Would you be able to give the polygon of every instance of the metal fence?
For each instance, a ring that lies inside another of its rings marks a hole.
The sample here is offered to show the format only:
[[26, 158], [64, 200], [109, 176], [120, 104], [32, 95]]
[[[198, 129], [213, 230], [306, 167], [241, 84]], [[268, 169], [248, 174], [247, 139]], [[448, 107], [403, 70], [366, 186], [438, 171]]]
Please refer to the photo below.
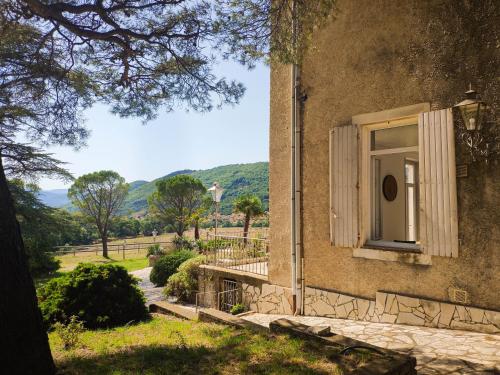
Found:
[[219, 235], [211, 235], [206, 252], [207, 259], [206, 260], [207, 264], [225, 268], [267, 276], [268, 272], [269, 243], [267, 239]]
[[[114, 252], [121, 253], [125, 256], [125, 253], [130, 252], [139, 252], [148, 248], [153, 245], [157, 244], [165, 250], [170, 250], [174, 248], [172, 241], [164, 241], [132, 242], [128, 242], [124, 239], [122, 243], [116, 242], [112, 243], [108, 243], [108, 252], [110, 253]], [[102, 252], [102, 244], [83, 245], [71, 245], [59, 246], [50, 254], [59, 255], [72, 254], [75, 256], [80, 253], [89, 253], [93, 252], [97, 255]]]

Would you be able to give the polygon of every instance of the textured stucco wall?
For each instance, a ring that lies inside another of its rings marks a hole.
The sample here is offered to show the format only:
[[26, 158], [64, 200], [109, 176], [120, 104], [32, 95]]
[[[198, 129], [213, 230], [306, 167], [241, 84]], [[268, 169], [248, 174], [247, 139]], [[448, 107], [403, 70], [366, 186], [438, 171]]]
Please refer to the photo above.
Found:
[[290, 67], [273, 65], [271, 69], [271, 93], [270, 114], [271, 118], [270, 135], [270, 175], [269, 180], [270, 194], [273, 198], [270, 202], [270, 242], [272, 246], [270, 254], [269, 273], [271, 283], [286, 286], [291, 286], [290, 265], [290, 237], [291, 227], [290, 216], [291, 206], [290, 202], [291, 194], [291, 170], [290, 147], [291, 85], [290, 80], [291, 74]]
[[[492, 107], [498, 120], [499, 88], [499, 32], [500, 3], [493, 1], [476, 2], [459, 0], [425, 1], [362, 0], [340, 0], [337, 16], [316, 34], [302, 66], [302, 87], [309, 95], [303, 111], [303, 227], [305, 262], [305, 282], [309, 286], [335, 290], [361, 297], [374, 298], [377, 291], [383, 290], [441, 300], [448, 300], [448, 288], [453, 285], [469, 291], [471, 305], [500, 310], [498, 291], [500, 280], [500, 168], [469, 165], [469, 177], [458, 179], [459, 235], [461, 242], [458, 258], [432, 257], [432, 266], [420, 266], [391, 262], [353, 258], [351, 249], [333, 248], [329, 242], [328, 130], [335, 126], [349, 124], [353, 115], [378, 111], [429, 101], [434, 109], [449, 107], [460, 100], [470, 81]], [[271, 77], [271, 153], [270, 176], [271, 250], [270, 283], [290, 286], [289, 203], [289, 99], [289, 76], [287, 68], [273, 66]]]

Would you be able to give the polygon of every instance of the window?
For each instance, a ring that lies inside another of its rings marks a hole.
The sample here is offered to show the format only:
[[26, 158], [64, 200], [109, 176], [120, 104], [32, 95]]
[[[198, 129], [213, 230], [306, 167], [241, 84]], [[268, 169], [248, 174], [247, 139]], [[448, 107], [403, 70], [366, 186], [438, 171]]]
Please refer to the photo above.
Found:
[[429, 102], [415, 105], [384, 111], [359, 115], [352, 118], [352, 125], [334, 127], [330, 131], [330, 239], [333, 247], [391, 249], [419, 251], [426, 255], [458, 257], [458, 229], [454, 134], [452, 109], [430, 111]]
[[370, 190], [371, 204], [370, 221], [371, 231], [367, 244], [371, 246], [386, 248], [418, 249], [418, 187], [417, 183], [418, 175], [418, 127], [417, 123], [393, 126], [390, 122], [370, 126], [370, 149], [368, 153], [370, 169]]

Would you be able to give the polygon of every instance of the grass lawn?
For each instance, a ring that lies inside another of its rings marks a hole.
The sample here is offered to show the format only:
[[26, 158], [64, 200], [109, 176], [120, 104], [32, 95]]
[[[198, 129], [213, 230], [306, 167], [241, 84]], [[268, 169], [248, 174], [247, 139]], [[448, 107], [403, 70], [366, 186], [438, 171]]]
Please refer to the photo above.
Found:
[[94, 252], [71, 254], [67, 254], [60, 256], [56, 256], [56, 259], [61, 260], [61, 265], [60, 272], [66, 272], [72, 270], [80, 263], [87, 263], [100, 264], [111, 263], [123, 266], [129, 271], [132, 271], [144, 268], [148, 266], [148, 260], [146, 257], [146, 250], [140, 250], [139, 252], [133, 251], [125, 251], [125, 259], [123, 259], [123, 253], [110, 252], [109, 258], [105, 258], [100, 254], [96, 255]]
[[107, 330], [87, 331], [82, 334], [79, 347], [66, 351], [56, 333], [52, 332], [49, 336], [52, 352], [60, 374], [193, 374], [199, 375], [204, 374], [341, 374], [336, 365], [327, 359], [338, 352], [338, 348], [321, 348], [315, 344], [281, 335], [264, 335], [216, 324], [180, 320], [173, 317], [155, 316], [151, 321], [135, 325]]

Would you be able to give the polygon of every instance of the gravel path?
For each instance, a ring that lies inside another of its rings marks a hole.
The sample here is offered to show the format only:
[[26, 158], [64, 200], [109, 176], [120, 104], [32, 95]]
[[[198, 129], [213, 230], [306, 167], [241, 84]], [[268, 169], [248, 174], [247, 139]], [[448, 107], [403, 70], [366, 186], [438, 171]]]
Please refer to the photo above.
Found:
[[149, 278], [152, 268], [151, 266], [146, 268], [130, 272], [130, 274], [140, 279], [138, 287], [144, 292], [146, 299], [146, 305], [148, 306], [152, 303], [157, 301], [164, 300], [165, 298], [162, 293], [164, 287], [155, 287], [153, 283], [151, 282]]

